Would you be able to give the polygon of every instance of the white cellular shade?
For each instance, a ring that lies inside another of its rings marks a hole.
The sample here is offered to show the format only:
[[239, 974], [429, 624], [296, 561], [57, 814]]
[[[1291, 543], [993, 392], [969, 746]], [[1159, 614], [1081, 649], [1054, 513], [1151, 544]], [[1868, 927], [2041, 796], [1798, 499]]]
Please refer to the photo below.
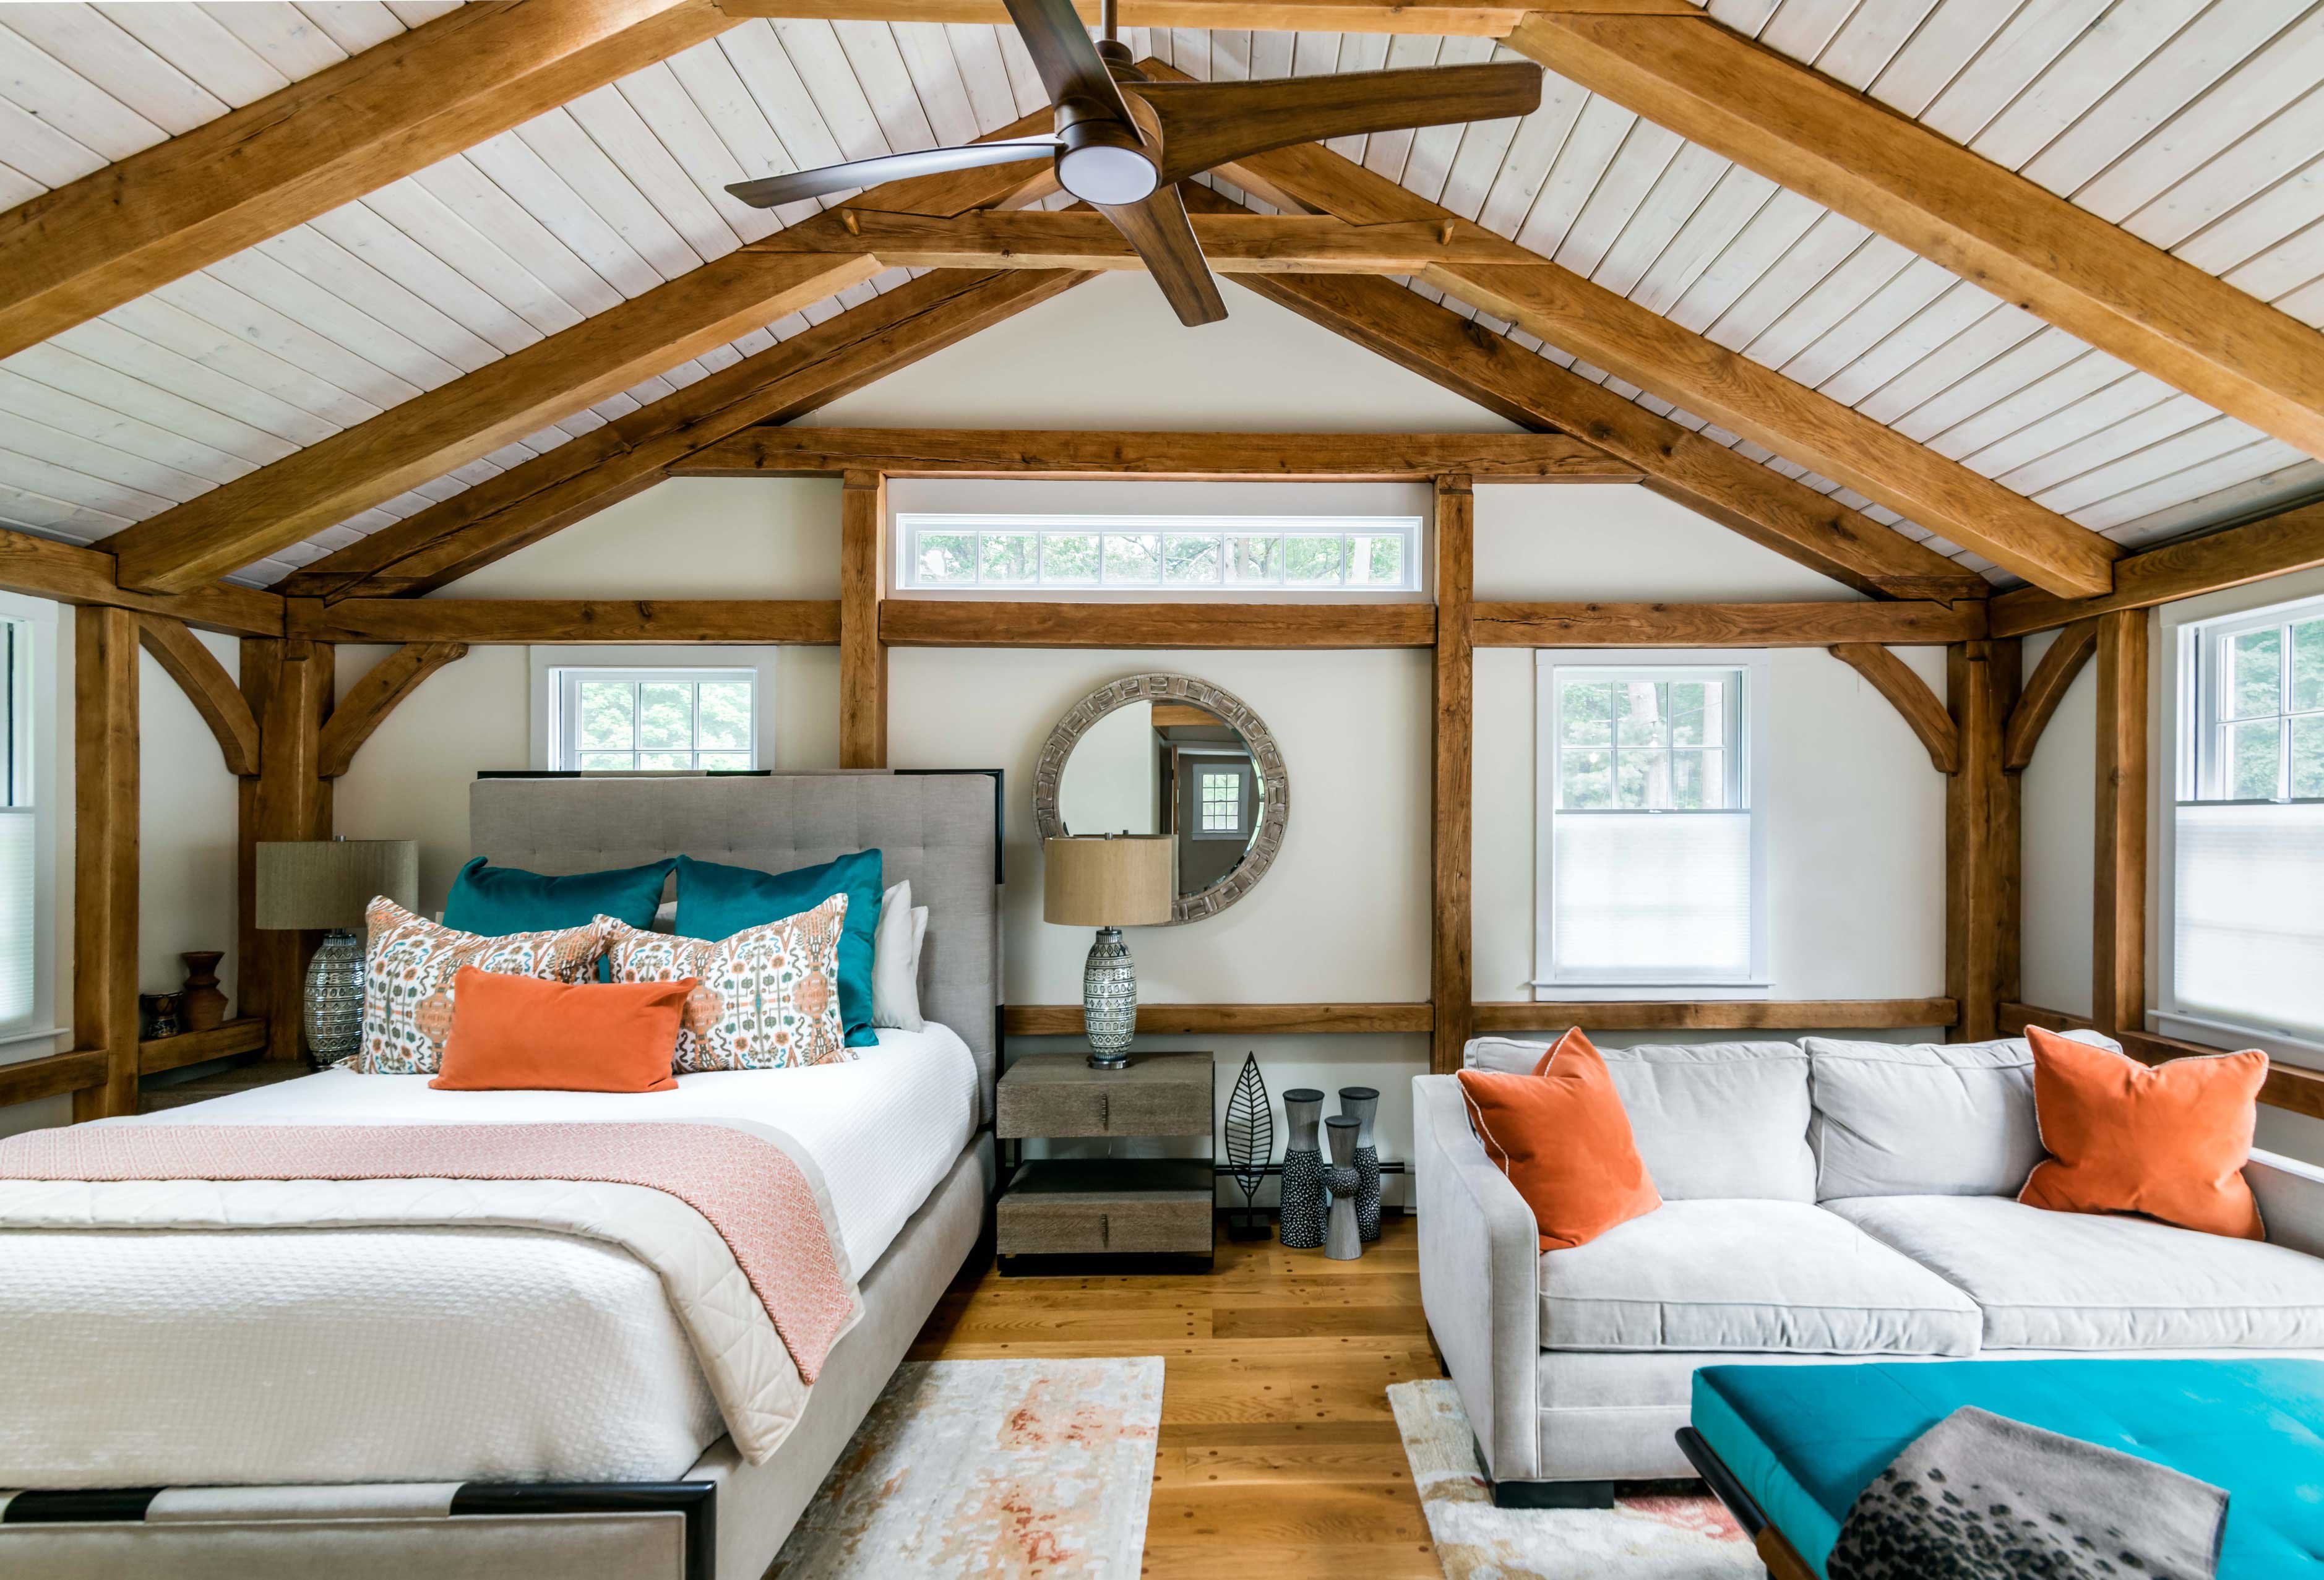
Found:
[[2324, 1035], [2324, 803], [2181, 804], [2176, 809], [2173, 989], [2178, 1007], [2193, 1014], [2312, 1037]]
[[32, 808], [0, 808], [0, 1030], [14, 1026], [33, 1015], [36, 1006], [36, 960], [38, 921], [36, 914], [36, 822]]
[[1738, 811], [1692, 813], [1567, 813], [1554, 817], [1554, 969], [1560, 978], [1619, 984], [1749, 979], [1753, 968], [1751, 814]]

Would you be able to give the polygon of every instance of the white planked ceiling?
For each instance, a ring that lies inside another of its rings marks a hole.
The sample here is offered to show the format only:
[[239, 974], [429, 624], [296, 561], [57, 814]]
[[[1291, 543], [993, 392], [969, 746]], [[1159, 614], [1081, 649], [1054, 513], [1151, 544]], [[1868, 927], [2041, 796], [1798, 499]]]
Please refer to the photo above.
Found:
[[[756, 21], [0, 363], [0, 519], [82, 542], [97, 539], [700, 266], [779, 224], [722, 193], [740, 177], [973, 138], [1041, 106], [1040, 88], [1012, 32], [994, 27]], [[1553, 76], [1535, 116], [1334, 143], [1351, 157], [2126, 544], [2144, 543], [2324, 491], [2324, 467], [1839, 217]], [[1710, 0], [1711, 13], [2311, 324], [2324, 324], [2324, 3], [2258, 0]], [[212, 117], [449, 8], [441, 3], [164, 4], [0, 7], [0, 205], [12, 205]], [[1127, 41], [1201, 78], [1271, 77], [1485, 59], [1486, 40], [1131, 30]], [[249, 568], [260, 583], [765, 346], [904, 277], [900, 271], [736, 341]], [[1921, 538], [1923, 529], [1752, 446], [1746, 452]], [[1702, 422], [1520, 334], [1519, 341], [1694, 427]]]

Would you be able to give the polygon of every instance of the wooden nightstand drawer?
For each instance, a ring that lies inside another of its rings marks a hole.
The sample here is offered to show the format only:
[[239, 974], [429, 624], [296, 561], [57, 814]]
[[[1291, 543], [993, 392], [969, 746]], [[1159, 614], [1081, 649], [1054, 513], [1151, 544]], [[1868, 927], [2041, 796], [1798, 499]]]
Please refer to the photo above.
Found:
[[1209, 1054], [1157, 1053], [1137, 1055], [1124, 1070], [1104, 1071], [1088, 1069], [1084, 1056], [1074, 1052], [1028, 1055], [1011, 1063], [998, 1088], [996, 1135], [1001, 1138], [1208, 1134], [1213, 1123], [1213, 1066]]
[[1025, 1164], [996, 1207], [996, 1250], [1003, 1256], [1123, 1254], [1211, 1255], [1213, 1252], [1213, 1191], [1210, 1162], [1197, 1160], [1047, 1160]]

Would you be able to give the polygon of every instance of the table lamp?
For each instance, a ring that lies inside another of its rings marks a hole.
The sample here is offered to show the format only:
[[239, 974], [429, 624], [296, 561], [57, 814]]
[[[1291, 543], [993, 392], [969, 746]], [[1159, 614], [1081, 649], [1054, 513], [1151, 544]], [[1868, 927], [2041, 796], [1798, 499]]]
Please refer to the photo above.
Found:
[[1134, 965], [1120, 932], [1124, 926], [1160, 924], [1171, 921], [1176, 893], [1176, 841], [1173, 836], [1121, 835], [1055, 837], [1045, 841], [1044, 919], [1051, 923], [1093, 926], [1098, 930], [1084, 968], [1084, 1024], [1092, 1069], [1125, 1068], [1136, 1022], [1137, 999]]
[[319, 1067], [339, 1063], [359, 1052], [364, 971], [364, 913], [374, 897], [384, 896], [410, 911], [418, 902], [418, 846], [414, 841], [337, 841], [260, 842], [256, 845], [256, 927], [268, 930], [324, 931], [325, 936], [309, 966], [306, 978], [302, 1024], [310, 1054]]

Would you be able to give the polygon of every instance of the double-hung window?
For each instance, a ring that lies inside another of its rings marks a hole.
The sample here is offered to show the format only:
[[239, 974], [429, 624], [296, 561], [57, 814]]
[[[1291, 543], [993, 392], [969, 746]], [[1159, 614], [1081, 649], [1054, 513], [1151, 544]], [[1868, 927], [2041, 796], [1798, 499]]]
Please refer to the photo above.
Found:
[[581, 650], [578, 663], [554, 648], [535, 648], [535, 767], [557, 770], [617, 773], [743, 771], [771, 766], [771, 650], [720, 649], [698, 655], [710, 662], [669, 665], [671, 649]]
[[2176, 793], [2170, 826], [2167, 960], [2160, 1012], [2200, 1041], [2218, 1041], [2219, 1033], [2281, 1038], [2305, 1051], [2324, 1052], [2324, 597], [2177, 624]]
[[1750, 996], [1768, 984], [1764, 830], [1766, 662], [1761, 653], [1544, 651], [1537, 656], [1538, 832], [1536, 998]]
[[53, 776], [42, 758], [51, 745], [53, 675], [47, 672], [55, 650], [55, 607], [0, 592], [0, 1057], [18, 1057], [51, 1029], [51, 981], [53, 931], [47, 914], [53, 902], [51, 867]]

